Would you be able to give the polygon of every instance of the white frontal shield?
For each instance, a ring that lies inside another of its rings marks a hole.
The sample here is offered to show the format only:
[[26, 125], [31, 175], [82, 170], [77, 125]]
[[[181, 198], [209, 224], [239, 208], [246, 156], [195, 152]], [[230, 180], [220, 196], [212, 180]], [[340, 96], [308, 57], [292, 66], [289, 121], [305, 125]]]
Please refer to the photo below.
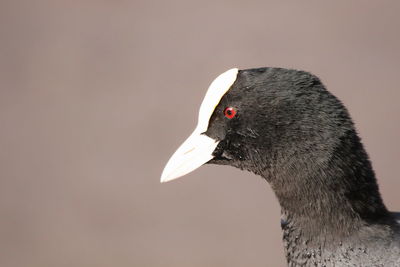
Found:
[[238, 68], [233, 68], [221, 74], [212, 82], [200, 107], [198, 122], [197, 126], [194, 131], [189, 137], [176, 151], [169, 160], [163, 171], [161, 178], [161, 182], [166, 182], [180, 177], [196, 169], [213, 158], [212, 154], [219, 142], [203, 134], [207, 131], [210, 118], [222, 98], [236, 80], [238, 72]]

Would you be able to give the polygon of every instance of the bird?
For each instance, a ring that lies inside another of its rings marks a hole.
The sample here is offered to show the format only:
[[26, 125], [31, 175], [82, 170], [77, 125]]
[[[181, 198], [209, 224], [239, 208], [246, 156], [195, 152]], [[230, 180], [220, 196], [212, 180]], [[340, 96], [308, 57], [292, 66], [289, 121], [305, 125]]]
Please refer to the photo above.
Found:
[[376, 177], [369, 158], [347, 109], [339, 99], [329, 92], [318, 77], [306, 71], [273, 67], [242, 69], [233, 68], [219, 75], [211, 84], [200, 107], [197, 126], [193, 132], [182, 144], [170, 158], [161, 175], [161, 182], [167, 182], [185, 175], [205, 164], [227, 165], [251, 172], [265, 179], [271, 187], [280, 205], [281, 211], [280, 223], [287, 266], [400, 266], [400, 213], [390, 212], [385, 205], [381, 196]]

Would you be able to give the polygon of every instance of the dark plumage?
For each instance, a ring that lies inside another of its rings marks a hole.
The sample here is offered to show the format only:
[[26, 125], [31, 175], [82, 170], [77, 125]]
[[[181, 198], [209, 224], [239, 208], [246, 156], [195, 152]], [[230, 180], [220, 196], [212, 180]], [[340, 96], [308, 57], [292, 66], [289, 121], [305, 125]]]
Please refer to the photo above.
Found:
[[[396, 215], [388, 212], [381, 198], [373, 169], [348, 113], [346, 109], [338, 99], [328, 92], [317, 77], [307, 72], [277, 68], [259, 68], [239, 71], [233, 84], [221, 99], [210, 117], [207, 130], [203, 134], [219, 142], [212, 152], [212, 159], [207, 163], [229, 165], [253, 172], [267, 180], [273, 189], [282, 209], [281, 223], [285, 250], [288, 266], [400, 266], [400, 227], [396, 220]], [[234, 118], [228, 119], [224, 114], [225, 107], [232, 107], [238, 112]]]

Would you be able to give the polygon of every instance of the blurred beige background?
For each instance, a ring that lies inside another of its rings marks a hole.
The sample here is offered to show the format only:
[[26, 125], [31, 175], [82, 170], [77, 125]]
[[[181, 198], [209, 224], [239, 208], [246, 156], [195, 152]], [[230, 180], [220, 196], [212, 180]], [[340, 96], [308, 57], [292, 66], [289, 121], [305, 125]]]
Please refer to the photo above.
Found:
[[199, 105], [210, 82], [220, 73], [231, 67], [245, 68], [267, 66], [291, 67], [311, 71], [320, 77], [329, 89], [343, 101], [350, 110], [373, 162], [386, 204], [393, 210], [400, 210], [400, 180], [398, 167], [400, 155], [399, 129], [400, 97], [400, 1], [392, 1], [238, 1], [2, 1], [0, 7], [0, 267], [122, 266], [285, 266], [279, 226], [279, 206], [268, 184], [258, 177], [229, 167], [205, 166], [184, 178], [167, 184], [159, 184], [160, 173], [169, 157], [195, 126]]

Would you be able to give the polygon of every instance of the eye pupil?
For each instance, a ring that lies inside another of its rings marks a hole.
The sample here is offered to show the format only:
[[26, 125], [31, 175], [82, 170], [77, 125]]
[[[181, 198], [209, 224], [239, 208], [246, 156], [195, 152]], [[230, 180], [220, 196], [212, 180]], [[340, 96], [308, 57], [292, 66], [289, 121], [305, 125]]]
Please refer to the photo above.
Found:
[[236, 113], [236, 110], [232, 107], [227, 107], [224, 111], [225, 118], [226, 116], [229, 119], [233, 119], [231, 118], [235, 117]]

